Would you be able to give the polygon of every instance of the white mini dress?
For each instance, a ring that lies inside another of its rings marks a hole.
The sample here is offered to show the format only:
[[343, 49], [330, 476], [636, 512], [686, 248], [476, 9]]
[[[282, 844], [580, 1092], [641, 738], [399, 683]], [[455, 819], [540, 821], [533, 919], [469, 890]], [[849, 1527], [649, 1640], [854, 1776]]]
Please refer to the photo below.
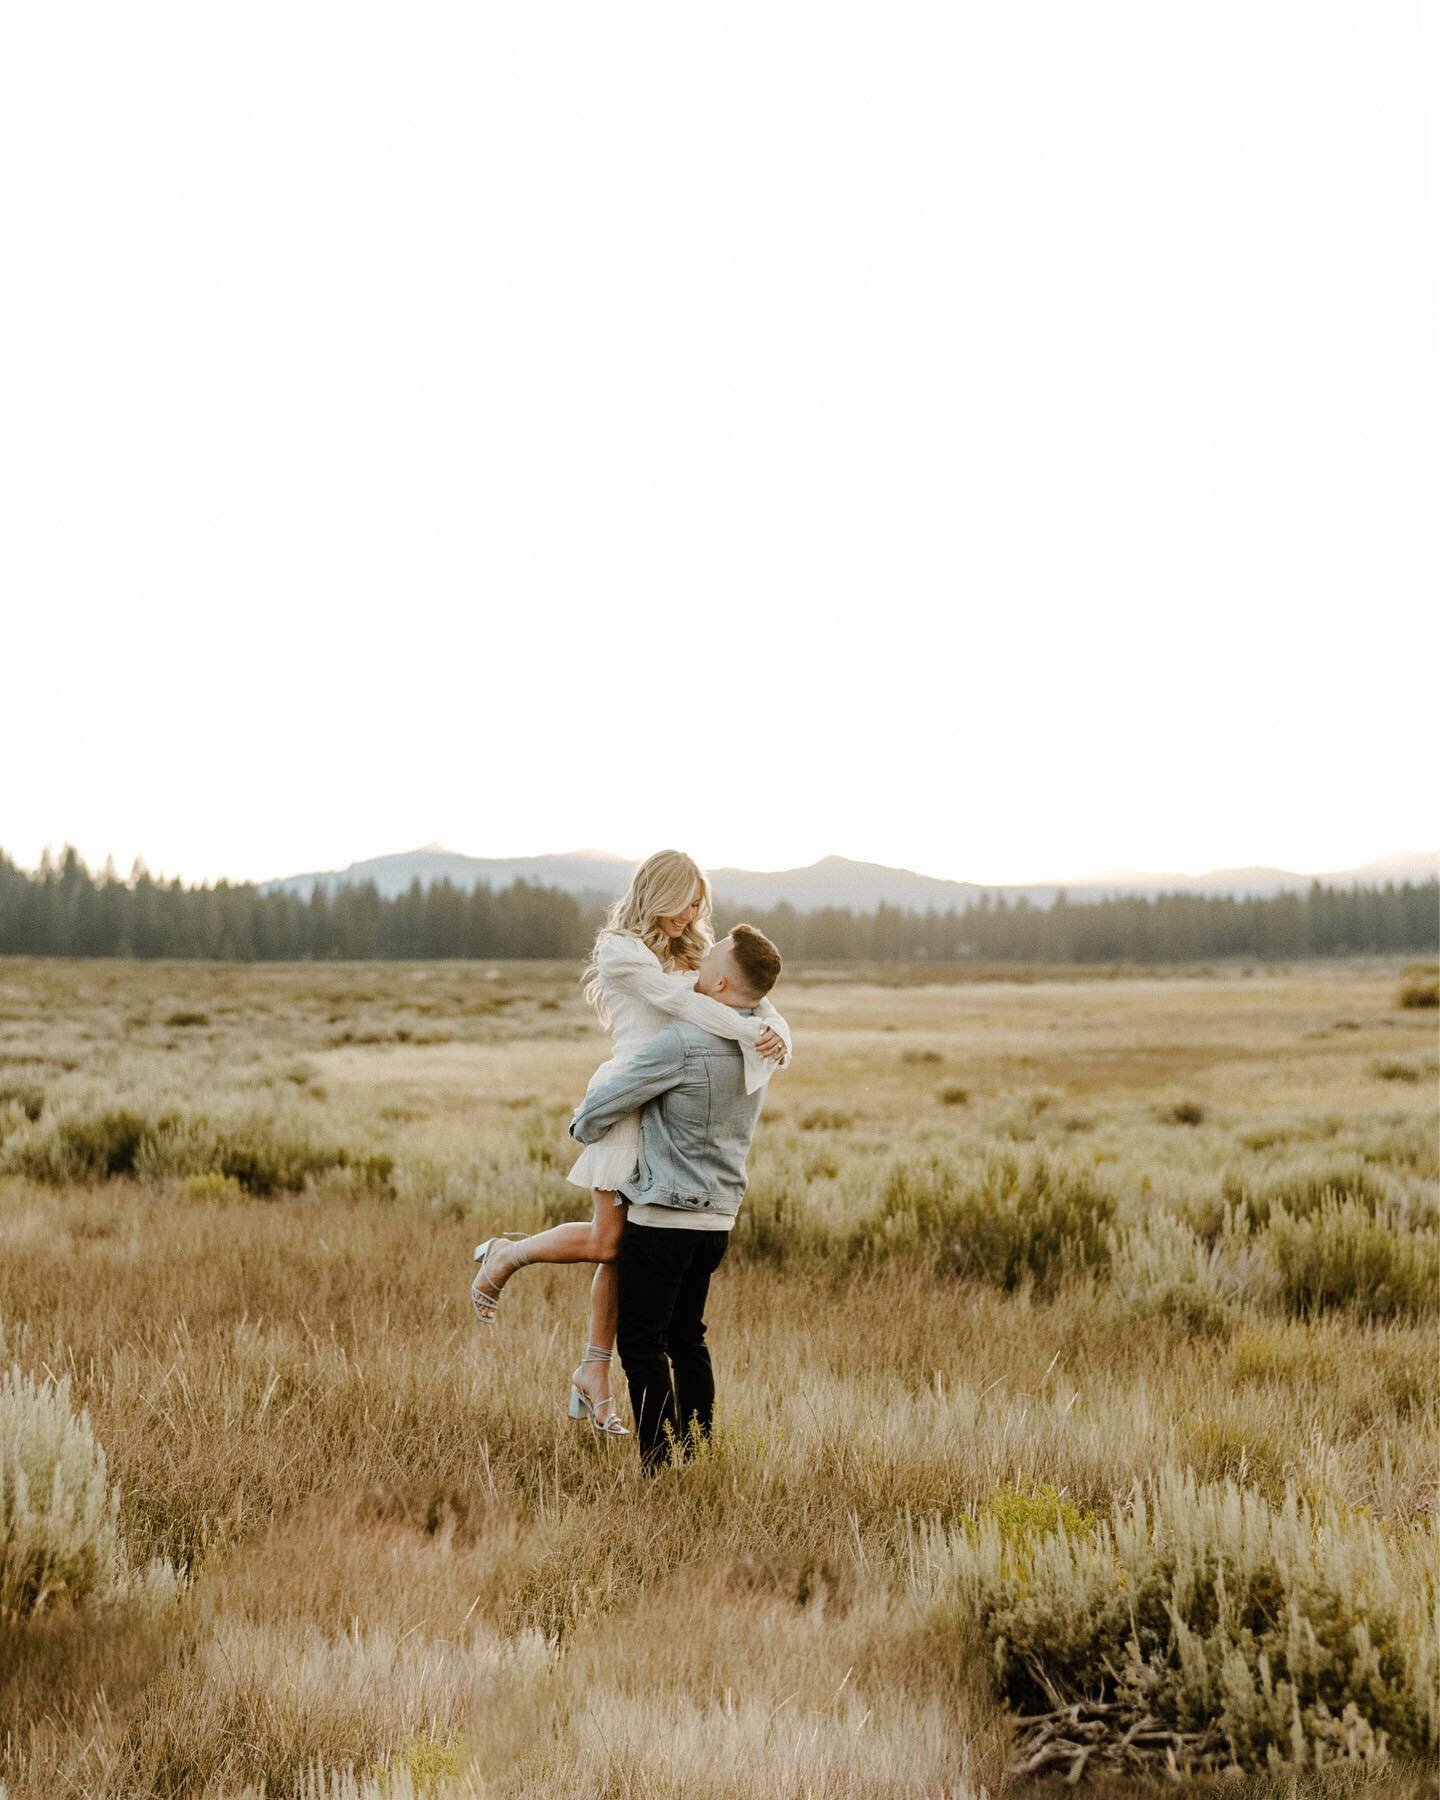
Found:
[[[667, 971], [642, 939], [628, 932], [606, 932], [600, 940], [596, 962], [603, 999], [611, 1021], [613, 1053], [591, 1076], [587, 1093], [626, 1064], [672, 1019], [683, 1018], [721, 1037], [738, 1042], [744, 1054], [747, 1092], [755, 1092], [778, 1069], [790, 1067], [791, 1030], [769, 1000], [761, 1000], [750, 1015], [694, 991], [695, 971]], [[600, 1138], [584, 1147], [566, 1180], [584, 1189], [616, 1190], [637, 1174], [640, 1139], [640, 1111], [623, 1116]], [[765, 1059], [753, 1046], [768, 1027], [784, 1039], [787, 1054], [780, 1064]]]

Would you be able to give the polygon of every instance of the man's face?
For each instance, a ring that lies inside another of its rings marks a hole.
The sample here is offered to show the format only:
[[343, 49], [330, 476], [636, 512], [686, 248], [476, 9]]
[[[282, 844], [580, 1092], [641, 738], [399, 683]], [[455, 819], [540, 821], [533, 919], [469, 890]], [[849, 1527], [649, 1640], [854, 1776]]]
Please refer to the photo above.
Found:
[[695, 985], [696, 991], [714, 997], [719, 987], [723, 992], [727, 986], [734, 986], [735, 972], [731, 957], [732, 941], [728, 936], [713, 944], [704, 954], [698, 968]]

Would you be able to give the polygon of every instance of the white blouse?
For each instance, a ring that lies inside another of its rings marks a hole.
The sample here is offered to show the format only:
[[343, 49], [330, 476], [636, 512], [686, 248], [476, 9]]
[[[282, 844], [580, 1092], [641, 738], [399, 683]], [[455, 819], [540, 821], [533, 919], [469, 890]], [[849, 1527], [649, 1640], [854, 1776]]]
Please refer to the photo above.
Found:
[[[714, 1034], [739, 1043], [744, 1054], [747, 1092], [756, 1092], [777, 1069], [789, 1069], [792, 1060], [790, 1027], [767, 998], [759, 1001], [751, 1015], [694, 991], [695, 970], [666, 971], [643, 940], [629, 932], [608, 932], [600, 938], [596, 960], [603, 998], [612, 1023], [614, 1061], [628, 1061], [673, 1018], [683, 1018]], [[784, 1040], [785, 1056], [778, 1064], [763, 1057], [753, 1046], [768, 1027]]]

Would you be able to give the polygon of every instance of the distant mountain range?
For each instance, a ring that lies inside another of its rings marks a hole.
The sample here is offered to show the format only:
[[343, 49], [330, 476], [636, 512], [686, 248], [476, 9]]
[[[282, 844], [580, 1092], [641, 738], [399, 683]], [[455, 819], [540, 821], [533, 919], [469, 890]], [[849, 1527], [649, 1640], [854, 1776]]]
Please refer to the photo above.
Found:
[[[1048, 905], [1061, 890], [1074, 899], [1096, 899], [1119, 894], [1150, 895], [1165, 892], [1267, 897], [1287, 890], [1304, 891], [1314, 879], [1341, 886], [1427, 881], [1440, 873], [1440, 851], [1396, 853], [1355, 868], [1312, 875], [1263, 866], [1220, 870], [1201, 875], [1126, 870], [1049, 884], [1001, 886], [939, 879], [904, 870], [832, 856], [805, 867], [775, 872], [720, 868], [709, 871], [715, 894], [730, 907], [768, 908], [786, 902], [804, 911], [829, 906], [865, 911], [884, 903], [912, 910], [960, 908], [984, 892]], [[636, 863], [597, 849], [524, 858], [477, 858], [431, 844], [412, 851], [354, 862], [345, 869], [299, 874], [260, 883], [260, 892], [291, 891], [307, 899], [317, 886], [331, 893], [340, 886], [372, 881], [383, 896], [392, 897], [407, 891], [416, 878], [424, 888], [445, 878], [464, 890], [483, 882], [500, 889], [520, 879], [607, 901], [624, 891]]]

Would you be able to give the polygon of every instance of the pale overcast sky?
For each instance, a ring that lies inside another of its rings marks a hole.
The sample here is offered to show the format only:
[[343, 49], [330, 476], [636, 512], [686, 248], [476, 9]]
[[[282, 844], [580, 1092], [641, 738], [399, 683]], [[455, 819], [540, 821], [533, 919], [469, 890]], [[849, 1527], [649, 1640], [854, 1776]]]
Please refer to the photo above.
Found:
[[0, 846], [29, 867], [47, 842], [191, 877], [265, 877], [438, 841], [477, 855], [684, 844], [705, 863], [780, 868], [833, 852], [984, 882], [1265, 861], [1315, 871], [1436, 840], [1437, 798], [1435, 43], [1420, 4], [1252, 0], [737, 5], [345, 4], [21, 0], [0, 17]]

